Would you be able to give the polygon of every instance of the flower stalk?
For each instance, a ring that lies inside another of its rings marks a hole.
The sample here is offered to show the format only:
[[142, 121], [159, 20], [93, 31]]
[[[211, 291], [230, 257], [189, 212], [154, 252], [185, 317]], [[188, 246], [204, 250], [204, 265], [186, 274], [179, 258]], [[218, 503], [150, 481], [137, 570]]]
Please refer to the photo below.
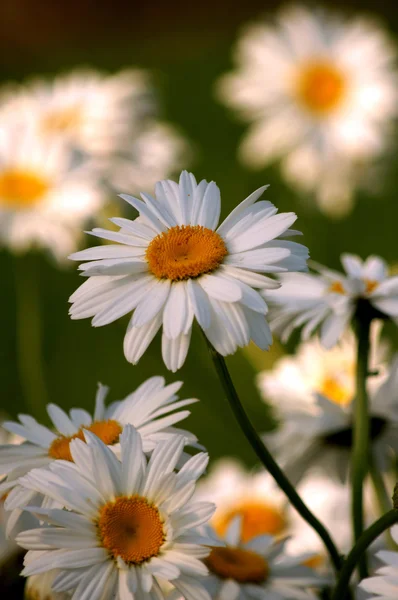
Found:
[[296, 510], [302, 517], [318, 534], [322, 540], [330, 557], [332, 563], [336, 571], [339, 571], [341, 564], [341, 559], [337, 549], [329, 533], [323, 525], [308, 508], [296, 491], [282, 470], [278, 465], [254, 428], [244, 409], [234, 386], [223, 356], [217, 352], [206, 338], [210, 354], [218, 376], [235, 417], [241, 429], [252, 448], [263, 465], [286, 495]]

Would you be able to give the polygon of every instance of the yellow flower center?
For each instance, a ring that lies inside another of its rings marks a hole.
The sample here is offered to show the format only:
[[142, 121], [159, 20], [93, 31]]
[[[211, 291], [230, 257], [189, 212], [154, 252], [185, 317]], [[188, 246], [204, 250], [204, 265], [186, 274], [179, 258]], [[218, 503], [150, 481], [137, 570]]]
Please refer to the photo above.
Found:
[[327, 292], [340, 294], [344, 295], [346, 293], [342, 283], [339, 281], [334, 281], [329, 287]]
[[77, 129], [81, 123], [82, 117], [80, 108], [77, 106], [72, 106], [63, 109], [50, 111], [43, 120], [42, 127], [45, 133], [67, 133]]
[[334, 403], [341, 406], [346, 406], [350, 404], [353, 398], [353, 391], [350, 386], [346, 385], [340, 381], [336, 378], [329, 376], [324, 379], [319, 387], [318, 391], [329, 400]]
[[105, 421], [94, 421], [91, 425], [80, 428], [78, 432], [71, 436], [60, 436], [53, 441], [50, 446], [48, 452], [49, 456], [54, 459], [61, 459], [73, 462], [73, 459], [70, 450], [70, 442], [74, 439], [79, 439], [85, 442], [84, 434], [84, 430], [90, 431], [98, 437], [107, 445], [113, 445], [119, 441], [119, 437], [123, 430], [122, 426], [117, 422], [113, 420], [109, 420]]
[[324, 563], [324, 558], [323, 556], [318, 554], [314, 554], [314, 555], [305, 560], [302, 564], [307, 567], [315, 570], [321, 567]]
[[371, 280], [365, 279], [364, 282], [366, 287], [365, 288], [365, 293], [370, 294], [379, 286], [379, 282], [375, 280]]
[[246, 583], [259, 584], [265, 582], [269, 573], [269, 569], [267, 561], [255, 552], [238, 548], [228, 547], [213, 547], [210, 554], [204, 561], [210, 571], [222, 579], [232, 579], [240, 583]]
[[221, 263], [223, 259], [227, 254], [227, 248], [222, 238], [213, 230], [199, 226], [176, 226], [157, 236], [151, 241], [146, 252], [146, 258], [148, 262], [150, 271], [158, 278], [174, 281], [189, 279], [214, 271]]
[[297, 92], [300, 103], [310, 112], [319, 116], [323, 116], [337, 108], [343, 99], [346, 91], [346, 83], [344, 75], [333, 65], [325, 61], [315, 61], [308, 64], [304, 67], [299, 75], [297, 86]]
[[98, 524], [98, 530], [102, 545], [109, 551], [113, 558], [121, 557], [128, 564], [140, 564], [159, 554], [160, 549], [165, 540], [163, 524], [158, 509], [149, 503], [144, 497], [136, 496], [129, 497], [121, 496], [114, 501], [106, 504], [101, 508]]
[[49, 187], [48, 183], [45, 179], [33, 172], [15, 169], [9, 169], [0, 173], [0, 204], [10, 208], [19, 209], [29, 208], [40, 200], [47, 191]]
[[258, 535], [279, 535], [286, 529], [287, 525], [286, 517], [283, 510], [277, 508], [270, 503], [262, 502], [245, 502], [235, 508], [231, 509], [215, 518], [214, 525], [217, 532], [220, 536], [224, 536], [232, 520], [237, 516], [241, 517], [241, 533], [242, 541], [246, 543]]

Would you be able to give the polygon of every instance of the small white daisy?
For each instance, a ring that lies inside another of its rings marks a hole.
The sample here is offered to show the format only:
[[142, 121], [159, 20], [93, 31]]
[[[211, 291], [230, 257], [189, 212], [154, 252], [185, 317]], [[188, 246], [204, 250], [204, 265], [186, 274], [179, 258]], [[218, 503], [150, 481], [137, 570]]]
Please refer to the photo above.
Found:
[[241, 538], [244, 543], [259, 535], [266, 535], [279, 536], [286, 533], [288, 528], [287, 505], [286, 497], [279, 489], [270, 474], [264, 471], [248, 471], [239, 461], [232, 459], [221, 459], [214, 464], [207, 475], [198, 483], [196, 497], [201, 500], [211, 500], [216, 504], [217, 508], [211, 523], [217, 534], [222, 537], [235, 517], [239, 516], [241, 520]]
[[254, 168], [260, 168], [274, 160], [281, 159], [282, 172], [287, 180], [307, 193], [314, 192], [322, 209], [331, 214], [341, 214], [351, 208], [354, 188], [361, 180], [371, 159], [380, 156], [390, 142], [389, 135], [393, 120], [397, 115], [397, 73], [395, 68], [396, 50], [383, 29], [369, 20], [358, 18], [350, 22], [337, 16], [299, 6], [289, 6], [281, 10], [274, 23], [258, 23], [246, 28], [239, 42], [235, 56], [237, 70], [221, 78], [218, 84], [218, 94], [221, 100], [239, 113], [244, 120], [253, 123], [240, 148], [240, 156], [245, 163]]
[[306, 269], [307, 248], [300, 244], [278, 238], [298, 233], [289, 229], [297, 218], [294, 213], [277, 214], [277, 208], [269, 201], [258, 201], [267, 186], [260, 188], [239, 204], [218, 228], [221, 206], [219, 189], [214, 182], [208, 183], [203, 179], [198, 185], [193, 175], [183, 171], [178, 184], [167, 179], [156, 184], [156, 199], [142, 192], [142, 200], [126, 195], [121, 196], [140, 212], [136, 221], [117, 218], [111, 220], [121, 228], [118, 232], [97, 228], [92, 231], [93, 235], [118, 243], [111, 245], [94, 247], [72, 255], [73, 260], [89, 260], [79, 268], [88, 279], [71, 297], [72, 306], [70, 312], [72, 319], [93, 317], [92, 326], [103, 326], [133, 311], [124, 342], [124, 352], [128, 361], [136, 364], [163, 324], [162, 351], [164, 361], [168, 369], [175, 371], [183, 365], [188, 351], [194, 316], [217, 352], [225, 356], [248, 344], [252, 339], [261, 349], [267, 349], [273, 340], [265, 316], [268, 309], [258, 290], [275, 289], [280, 284], [263, 274]]
[[[329, 360], [321, 354], [326, 354], [317, 343], [307, 344], [299, 350], [297, 358], [284, 358], [276, 365], [275, 372], [260, 375], [260, 389], [266, 401], [271, 402], [281, 421], [280, 428], [265, 437], [292, 478], [297, 481], [311, 465], [320, 465], [326, 473], [345, 479], [349, 466], [352, 437], [353, 401], [355, 393], [355, 364], [352, 360], [352, 342], [348, 348], [346, 339], [344, 345], [335, 348]], [[398, 397], [396, 385], [398, 374], [398, 354], [391, 364], [389, 374], [381, 368], [379, 376], [368, 377], [368, 390], [370, 398], [370, 431], [373, 453], [379, 469], [384, 471], [389, 468], [391, 448], [398, 451]], [[322, 364], [322, 369], [308, 377], [306, 371], [309, 357], [313, 357], [319, 351], [315, 366]]]
[[18, 445], [0, 445], [0, 472], [8, 476], [0, 485], [0, 494], [8, 493], [6, 508], [12, 512], [8, 522], [8, 531], [13, 530], [21, 515], [21, 511], [32, 499], [32, 491], [21, 488], [18, 482], [20, 477], [34, 468], [48, 465], [57, 460], [73, 461], [70, 446], [72, 439], [84, 439], [84, 431], [88, 430], [94, 433], [113, 450], [116, 455], [120, 454], [120, 435], [127, 424], [134, 425], [142, 437], [144, 452], [151, 453], [159, 442], [166, 440], [178, 433], [184, 436], [186, 443], [194, 444], [198, 439], [190, 432], [172, 427], [191, 413], [181, 408], [197, 401], [195, 399], [179, 400], [176, 393], [182, 385], [182, 381], [166, 386], [163, 377], [151, 377], [123, 400], [115, 402], [106, 407], [104, 402], [108, 389], [100, 385], [96, 396], [93, 417], [84, 409], [72, 409], [69, 415], [55, 404], [48, 404], [47, 411], [54, 429], [48, 428], [38, 423], [33, 417], [26, 415], [19, 415], [20, 422], [4, 422], [4, 428], [9, 431], [18, 434], [25, 443]]
[[[378, 600], [395, 600], [398, 596], [398, 552], [384, 550], [380, 550], [375, 556], [385, 565], [378, 569], [373, 577], [362, 580], [358, 586], [370, 594], [372, 594], [366, 598]], [[395, 543], [398, 544], [398, 525], [391, 527], [391, 535]]]
[[282, 340], [286, 341], [294, 329], [303, 325], [302, 339], [307, 340], [316, 328], [320, 326], [320, 339], [325, 348], [331, 348], [339, 339], [353, 317], [359, 302], [367, 302], [373, 307], [375, 316], [388, 317], [398, 323], [398, 276], [389, 276], [387, 264], [378, 256], [370, 256], [364, 262], [357, 255], [343, 254], [340, 258], [346, 274], [340, 273], [315, 264], [313, 266], [320, 274], [281, 274], [280, 279], [282, 286], [280, 290], [266, 292], [264, 296], [271, 306], [270, 321], [272, 331], [281, 336]]
[[35, 246], [47, 248], [59, 261], [65, 259], [68, 253], [76, 249], [82, 235], [81, 228], [101, 207], [104, 201], [103, 193], [98, 186], [98, 178], [92, 164], [85, 161], [78, 166], [69, 148], [60, 140], [49, 141], [40, 137], [35, 126], [20, 126], [14, 122], [7, 123], [2, 115], [0, 119], [0, 245], [6, 246], [16, 252], [28, 250]]
[[163, 600], [164, 596], [158, 582], [168, 581], [187, 598], [209, 599], [199, 579], [208, 572], [201, 560], [210, 552], [206, 546], [215, 542], [198, 529], [208, 521], [215, 509], [214, 504], [192, 502], [196, 481], [207, 466], [208, 454], [200, 453], [190, 459], [178, 473], [174, 471], [181, 457], [185, 442], [184, 438], [176, 435], [171, 439], [160, 443], [155, 449], [148, 464], [142, 449], [141, 436], [128, 424], [120, 436], [120, 460], [91, 432], [85, 432], [86, 444], [76, 438], [70, 445], [74, 464], [61, 461], [52, 462], [49, 469], [35, 469], [21, 479], [21, 483], [35, 491], [41, 491], [54, 501], [62, 501], [68, 510], [31, 508], [48, 526], [25, 531], [18, 536], [17, 542], [29, 551], [26, 557], [24, 575], [40, 574], [55, 568], [60, 570], [52, 586], [55, 591], [73, 592], [72, 600], [105, 600], [109, 598], [145, 600]]
[[303, 565], [304, 556], [291, 557], [284, 554], [285, 541], [277, 541], [274, 537], [267, 535], [258, 536], [245, 543], [241, 539], [241, 521], [237, 516], [231, 523], [222, 541], [226, 543], [226, 547], [215, 547], [204, 561], [209, 570], [209, 575], [202, 581], [213, 600], [247, 600], [268, 599], [289, 600], [316, 600], [318, 597], [314, 590], [326, 584], [327, 580], [323, 579], [312, 569]]

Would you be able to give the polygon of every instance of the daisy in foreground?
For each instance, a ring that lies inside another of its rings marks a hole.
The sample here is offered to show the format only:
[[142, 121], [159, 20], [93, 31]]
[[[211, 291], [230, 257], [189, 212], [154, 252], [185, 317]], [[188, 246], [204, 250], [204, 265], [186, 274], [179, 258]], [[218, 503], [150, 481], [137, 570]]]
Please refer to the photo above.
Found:
[[235, 56], [238, 70], [221, 78], [217, 89], [220, 99], [253, 124], [239, 149], [242, 160], [252, 168], [260, 168], [276, 159], [282, 159], [281, 168], [286, 179], [306, 192], [314, 191], [322, 209], [331, 214], [343, 214], [351, 208], [353, 190], [363, 177], [370, 160], [380, 155], [389, 143], [389, 132], [397, 112], [397, 75], [394, 64], [396, 51], [383, 29], [369, 20], [362, 19], [346, 22], [340, 17], [298, 6], [290, 6], [280, 11], [275, 23], [256, 24], [246, 28], [239, 42]]
[[148, 464], [142, 448], [141, 437], [133, 427], [128, 424], [120, 437], [120, 459], [91, 432], [85, 432], [86, 444], [77, 438], [71, 442], [70, 449], [75, 464], [57, 461], [48, 468], [34, 470], [20, 480], [22, 484], [36, 492], [41, 491], [54, 501], [63, 502], [67, 510], [31, 508], [48, 526], [23, 532], [17, 538], [17, 542], [29, 551], [26, 556], [23, 575], [39, 574], [57, 568], [59, 572], [53, 583], [53, 590], [73, 592], [73, 599], [105, 600], [109, 598], [124, 600], [160, 600], [165, 598], [158, 583], [169, 582], [188, 599], [198, 598], [209, 599], [198, 578], [207, 574], [207, 569], [201, 560], [209, 553], [207, 546], [216, 542], [197, 529], [208, 521], [216, 507], [210, 503], [196, 503], [191, 501], [196, 481], [207, 466], [208, 454], [200, 453], [190, 459], [177, 474], [174, 469], [181, 458], [185, 442], [183, 437], [177, 435], [167, 441], [161, 442], [154, 451]]
[[[386, 565], [381, 567], [376, 571], [375, 576], [362, 580], [358, 586], [372, 595], [366, 597], [369, 599], [390, 600], [395, 600], [398, 596], [398, 552], [383, 550], [376, 554], [377, 558], [381, 560]], [[391, 528], [391, 535], [395, 543], [398, 544], [398, 524]]]
[[108, 388], [100, 385], [96, 397], [93, 416], [83, 409], [72, 409], [69, 415], [55, 404], [49, 404], [46, 409], [54, 428], [50, 429], [38, 423], [33, 417], [26, 415], [19, 415], [20, 422], [5, 422], [3, 425], [6, 430], [18, 434], [24, 443], [17, 445], [0, 445], [0, 472], [8, 477], [0, 484], [0, 495], [7, 493], [6, 510], [13, 511], [8, 521], [8, 531], [14, 528], [21, 515], [21, 511], [33, 498], [35, 492], [21, 487], [18, 478], [36, 467], [46, 466], [57, 460], [72, 461], [71, 442], [75, 439], [84, 440], [84, 431], [94, 432], [118, 457], [120, 453], [120, 437], [126, 424], [132, 424], [141, 434], [144, 452], [149, 453], [162, 441], [169, 439], [177, 433], [182, 435], [186, 443], [195, 443], [198, 439], [188, 431], [172, 427], [191, 413], [187, 410], [178, 410], [197, 401], [195, 399], [179, 400], [176, 393], [182, 385], [182, 381], [166, 386], [163, 377], [151, 377], [122, 401], [115, 402], [106, 407], [104, 403]]
[[193, 175], [183, 171], [178, 184], [167, 179], [156, 184], [156, 199], [142, 192], [142, 200], [126, 195], [120, 195], [140, 213], [135, 221], [121, 218], [110, 219], [121, 229], [117, 232], [96, 228], [91, 232], [95, 236], [112, 241], [116, 244], [90, 248], [72, 255], [70, 259], [90, 261], [79, 267], [88, 279], [71, 297], [72, 306], [70, 312], [72, 319], [93, 317], [92, 326], [103, 326], [133, 311], [124, 341], [124, 350], [127, 360], [136, 364], [163, 324], [162, 351], [164, 361], [168, 369], [175, 371], [183, 365], [188, 351], [194, 317], [216, 350], [224, 356], [234, 353], [238, 347], [246, 346], [252, 340], [262, 349], [268, 349], [272, 338], [265, 316], [268, 308], [261, 294], [266, 290], [278, 288], [280, 284], [264, 274], [306, 269], [307, 247], [280, 237], [298, 234], [289, 228], [297, 218], [294, 213], [277, 214], [277, 208], [269, 201], [259, 200], [267, 186], [258, 189], [235, 208], [222, 224], [218, 226], [221, 207], [220, 192], [215, 183], [202, 180], [198, 185]]
[[271, 535], [260, 535], [245, 543], [241, 539], [241, 519], [237, 516], [230, 524], [222, 541], [226, 543], [225, 547], [219, 546], [213, 548], [210, 554], [204, 561], [209, 570], [209, 574], [202, 582], [214, 600], [255, 600], [259, 599], [292, 600], [315, 600], [319, 597], [313, 590], [327, 584], [327, 580], [323, 579], [312, 570], [302, 564], [306, 557], [301, 556], [293, 557], [284, 555], [284, 541], [278, 541]]
[[296, 327], [303, 326], [301, 339], [307, 340], [318, 326], [320, 326], [320, 338], [324, 348], [331, 348], [338, 341], [351, 320], [359, 303], [363, 305], [368, 304], [374, 311], [374, 317], [389, 318], [398, 323], [398, 276], [389, 276], [386, 262], [378, 256], [369, 256], [364, 262], [357, 255], [343, 254], [341, 260], [345, 273], [340, 273], [316, 264], [312, 266], [320, 273], [292, 274], [281, 274], [280, 279], [282, 286], [280, 290], [266, 292], [265, 297], [270, 304], [270, 319], [271, 329], [285, 342]]

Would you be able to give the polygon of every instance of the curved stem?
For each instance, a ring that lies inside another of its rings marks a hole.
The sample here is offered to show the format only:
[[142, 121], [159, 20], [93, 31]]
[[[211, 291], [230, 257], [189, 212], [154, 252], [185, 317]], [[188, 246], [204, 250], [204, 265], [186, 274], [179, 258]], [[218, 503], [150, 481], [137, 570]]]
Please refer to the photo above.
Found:
[[47, 402], [47, 395], [42, 360], [42, 346], [39, 287], [37, 263], [37, 257], [28, 255], [16, 257], [15, 263], [16, 315], [16, 320], [17, 357], [21, 382], [26, 407], [34, 414], [42, 416]]
[[326, 529], [307, 507], [281, 469], [275, 461], [257, 433], [250, 421], [241, 403], [231, 378], [223, 357], [214, 349], [206, 338], [211, 356], [216, 370], [232, 410], [239, 425], [248, 441], [259, 459], [281, 488], [297, 511], [305, 520], [318, 534], [321, 538], [329, 554], [334, 568], [338, 571], [341, 565], [341, 560], [336, 547], [331, 537]]
[[363, 533], [345, 560], [341, 570], [338, 582], [332, 596], [332, 600], [341, 600], [345, 595], [348, 590], [349, 583], [356, 566], [363, 556], [367, 548], [386, 530], [398, 522], [398, 511], [393, 509], [384, 515]]
[[[366, 386], [367, 379], [370, 344], [369, 336], [371, 319], [365, 311], [358, 310], [356, 316], [356, 330], [358, 342], [357, 351], [356, 380], [356, 397], [354, 403], [354, 419], [352, 457], [352, 514], [354, 534], [354, 540], [357, 541], [363, 533], [364, 527], [363, 487], [368, 468], [369, 444], [369, 437], [370, 433], [368, 409], [368, 398]], [[366, 555], [362, 555], [358, 565], [361, 579], [367, 577], [368, 573]]]

